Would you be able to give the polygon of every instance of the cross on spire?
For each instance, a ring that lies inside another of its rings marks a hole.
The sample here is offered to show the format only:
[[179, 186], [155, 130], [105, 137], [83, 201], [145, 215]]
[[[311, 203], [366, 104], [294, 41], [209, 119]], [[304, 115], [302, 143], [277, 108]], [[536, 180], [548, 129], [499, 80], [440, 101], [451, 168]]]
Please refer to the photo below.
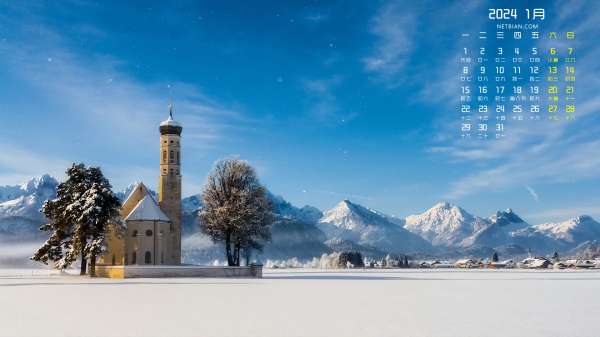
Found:
[[173, 105], [172, 98], [170, 98], [169, 107], [169, 116], [172, 120], [173, 119], [172, 112], [173, 109]]

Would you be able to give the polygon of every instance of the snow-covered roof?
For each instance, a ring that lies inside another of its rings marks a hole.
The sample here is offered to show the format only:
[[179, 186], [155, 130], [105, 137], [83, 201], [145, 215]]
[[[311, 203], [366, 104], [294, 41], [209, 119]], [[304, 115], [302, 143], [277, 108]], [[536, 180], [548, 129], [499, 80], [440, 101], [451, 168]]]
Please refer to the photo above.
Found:
[[173, 119], [171, 115], [168, 118], [160, 123], [160, 126], [174, 126], [181, 127], [180, 123], [179, 123]]
[[126, 221], [133, 220], [148, 220], [167, 221], [171, 220], [164, 214], [155, 201], [150, 195], [146, 195], [143, 199], [140, 200], [133, 210], [125, 219]]

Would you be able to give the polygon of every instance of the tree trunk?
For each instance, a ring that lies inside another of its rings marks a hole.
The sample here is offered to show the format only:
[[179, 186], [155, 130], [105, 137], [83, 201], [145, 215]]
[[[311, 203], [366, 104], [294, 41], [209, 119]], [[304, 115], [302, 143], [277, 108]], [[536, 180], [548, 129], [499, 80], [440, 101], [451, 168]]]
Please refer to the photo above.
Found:
[[238, 243], [236, 243], [234, 249], [234, 256], [235, 266], [240, 266], [240, 244]]
[[232, 256], [231, 247], [231, 240], [230, 235], [227, 235], [226, 238], [225, 242], [226, 252], [227, 262], [228, 260], [228, 266], [233, 266], [234, 264]]
[[90, 277], [96, 277], [95, 269], [96, 261], [96, 255], [94, 254], [93, 253], [90, 259]]
[[81, 251], [81, 262], [80, 271], [80, 275], [85, 275], [87, 270], [87, 261], [85, 257], [84, 250], [85, 245], [82, 244]]
[[245, 265], [248, 266], [250, 265], [251, 252], [250, 248], [248, 248], [244, 250], [245, 256]]

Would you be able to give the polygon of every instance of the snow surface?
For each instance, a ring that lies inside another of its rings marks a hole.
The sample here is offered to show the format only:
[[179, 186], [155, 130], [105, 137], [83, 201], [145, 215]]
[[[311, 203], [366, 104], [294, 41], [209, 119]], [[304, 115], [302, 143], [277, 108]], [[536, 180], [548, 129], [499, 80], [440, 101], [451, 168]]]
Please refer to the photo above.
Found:
[[[329, 271], [301, 269], [293, 270], [265, 270], [265, 279], [216, 279], [182, 278], [116, 280], [54, 275], [42, 270], [0, 270], [0, 336], [275, 336], [576, 336], [598, 336], [598, 328], [595, 320], [600, 314], [600, 271], [410, 270], [367, 270]], [[65, 304], [62, 311], [59, 303]]]

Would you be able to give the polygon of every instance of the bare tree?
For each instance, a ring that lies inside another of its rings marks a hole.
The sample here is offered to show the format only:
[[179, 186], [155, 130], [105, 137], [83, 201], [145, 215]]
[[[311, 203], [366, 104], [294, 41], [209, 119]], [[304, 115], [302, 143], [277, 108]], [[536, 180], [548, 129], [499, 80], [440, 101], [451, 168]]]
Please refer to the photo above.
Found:
[[202, 195], [204, 208], [200, 214], [201, 220], [201, 230], [216, 242], [224, 242], [226, 255], [229, 266], [240, 266], [240, 251], [244, 250], [248, 255], [251, 249], [261, 249], [264, 242], [270, 239], [270, 228], [272, 221], [272, 206], [266, 195], [266, 189], [260, 184], [254, 169], [245, 161], [237, 159], [225, 159], [217, 162], [209, 176]]

